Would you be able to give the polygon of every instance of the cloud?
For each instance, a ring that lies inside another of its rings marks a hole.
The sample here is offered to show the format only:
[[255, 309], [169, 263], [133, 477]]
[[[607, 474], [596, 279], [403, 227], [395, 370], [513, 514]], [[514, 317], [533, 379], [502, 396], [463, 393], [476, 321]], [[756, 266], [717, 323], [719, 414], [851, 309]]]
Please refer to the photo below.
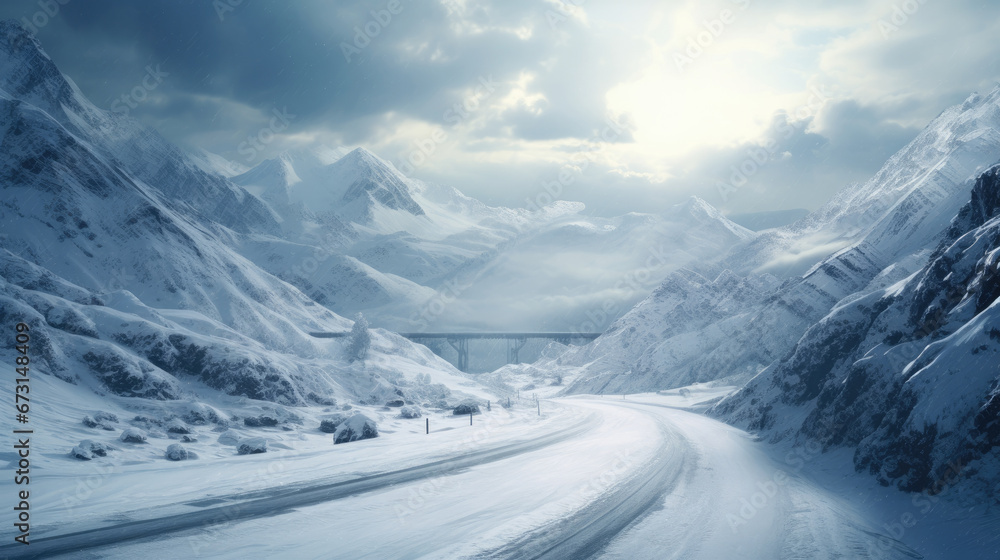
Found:
[[[390, 14], [390, 0], [243, 1], [220, 13], [213, 2], [197, 0], [90, 0], [65, 4], [38, 33], [44, 47], [95, 103], [106, 108], [141, 81], [147, 65], [161, 65], [170, 77], [130, 113], [179, 142], [200, 146], [245, 163], [237, 147], [267, 123], [273, 110], [286, 110], [296, 117], [253, 161], [302, 143], [364, 145], [400, 166], [419, 153], [414, 176], [449, 184], [492, 203], [523, 206], [569, 167], [573, 174], [561, 197], [585, 201], [589, 212], [607, 215], [633, 210], [661, 211], [694, 193], [725, 210], [745, 212], [817, 206], [850, 182], [864, 180], [946, 106], [961, 102], [973, 90], [989, 90], [1000, 75], [1000, 6], [968, 0], [749, 2], [742, 0], [608, 3], [552, 0], [398, 0]], [[774, 148], [735, 191], [721, 196], [719, 184], [725, 184], [763, 145]], [[27, 18], [39, 10], [36, 0], [19, 0], [0, 4], [0, 17]], [[673, 57], [693, 40], [705, 42], [691, 64], [679, 70]], [[610, 140], [599, 138], [610, 116], [623, 126]], [[821, 104], [808, 102], [817, 87], [829, 93]], [[428, 155], [419, 151], [429, 138], [442, 138]], [[569, 161], [577, 153], [588, 154], [585, 169]], [[487, 95], [480, 89], [484, 79], [494, 85]], [[720, 28], [723, 9], [733, 13]]]

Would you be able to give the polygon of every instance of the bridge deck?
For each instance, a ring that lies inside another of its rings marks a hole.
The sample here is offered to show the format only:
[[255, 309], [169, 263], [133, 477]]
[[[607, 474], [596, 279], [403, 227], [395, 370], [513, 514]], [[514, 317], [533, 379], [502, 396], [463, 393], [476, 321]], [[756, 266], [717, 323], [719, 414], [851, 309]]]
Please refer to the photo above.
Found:
[[[441, 332], [435, 333], [418, 332], [414, 333], [397, 333], [408, 339], [505, 339], [512, 340], [528, 338], [551, 339], [585, 339], [592, 340], [597, 338], [603, 333], [554, 332], [478, 332], [453, 333]], [[310, 335], [319, 338], [340, 338], [349, 336], [351, 332], [309, 332]]]
[[[527, 339], [548, 339], [567, 344], [574, 340], [594, 340], [603, 333], [553, 332], [440, 332], [434, 333], [418, 332], [416, 333], [398, 333], [402, 336], [414, 341], [426, 341], [430, 339], [443, 339], [457, 351], [457, 360], [456, 367], [462, 371], [468, 371], [469, 361], [469, 340], [479, 339], [508, 340], [508, 363], [520, 364], [519, 351], [525, 346]], [[310, 332], [309, 334], [318, 338], [342, 338], [347, 337], [352, 333], [348, 332]]]

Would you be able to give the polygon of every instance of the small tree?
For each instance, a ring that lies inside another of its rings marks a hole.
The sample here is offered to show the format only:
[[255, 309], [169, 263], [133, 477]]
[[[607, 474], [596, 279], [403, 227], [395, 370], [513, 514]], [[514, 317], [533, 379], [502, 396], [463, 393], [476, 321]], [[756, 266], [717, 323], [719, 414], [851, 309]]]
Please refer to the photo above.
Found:
[[371, 344], [371, 338], [369, 330], [369, 324], [362, 313], [358, 313], [351, 331], [350, 340], [347, 352], [349, 361], [361, 360], [365, 360]]

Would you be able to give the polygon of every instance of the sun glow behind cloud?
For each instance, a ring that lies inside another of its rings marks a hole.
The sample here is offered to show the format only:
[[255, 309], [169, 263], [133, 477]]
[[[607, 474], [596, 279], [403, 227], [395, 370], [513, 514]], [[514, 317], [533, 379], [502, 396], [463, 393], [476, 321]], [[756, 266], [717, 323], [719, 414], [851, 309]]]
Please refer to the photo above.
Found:
[[[963, 0], [925, 2], [888, 34], [879, 23], [893, 18], [893, 0], [818, 0], [809, 4], [787, 0], [639, 0], [624, 2], [585, 0], [449, 0], [409, 3], [385, 25], [371, 22], [373, 3], [363, 0], [244, 3], [221, 25], [211, 8], [195, 18], [175, 0], [149, 0], [124, 11], [113, 0], [93, 0], [84, 7], [70, 2], [41, 34], [48, 51], [92, 99], [112, 101], [131, 89], [147, 64], [162, 62], [170, 77], [150, 100], [130, 113], [173, 139], [250, 166], [287, 148], [314, 142], [364, 146], [398, 164], [438, 129], [448, 135], [413, 173], [416, 177], [447, 184], [495, 204], [520, 206], [568, 167], [574, 175], [560, 197], [585, 202], [594, 212], [660, 211], [695, 193], [727, 212], [816, 207], [850, 182], [866, 179], [936, 114], [975, 91], [990, 90], [1000, 74], [1000, 49], [994, 39], [1000, 27], [1000, 4]], [[722, 200], [713, 186], [769, 135], [776, 111], [801, 124], [792, 136], [782, 137], [781, 155], [762, 169], [735, 199]], [[249, 162], [238, 151], [239, 143], [268, 122], [273, 110], [285, 108], [297, 118]], [[473, 96], [482, 76], [497, 82], [497, 92], [480, 98], [478, 107], [456, 124], [448, 108]], [[365, 26], [374, 30], [359, 53], [345, 60], [341, 42], [353, 42]], [[611, 140], [600, 139], [608, 114], [623, 123], [623, 133]], [[0, 13], [18, 20], [34, 3], [26, 0], [20, 8], [13, 2], [0, 5]], [[829, 93], [822, 104], [809, 104], [814, 87]], [[141, 38], [125, 31], [139, 27], [152, 30]], [[677, 53], [692, 59], [678, 69]]]

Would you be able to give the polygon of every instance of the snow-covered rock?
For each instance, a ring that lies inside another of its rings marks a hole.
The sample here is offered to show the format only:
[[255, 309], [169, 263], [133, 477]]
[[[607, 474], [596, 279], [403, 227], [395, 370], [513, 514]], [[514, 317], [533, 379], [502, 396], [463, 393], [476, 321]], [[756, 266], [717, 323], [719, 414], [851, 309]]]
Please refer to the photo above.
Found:
[[375, 421], [363, 414], [357, 412], [342, 422], [337, 428], [333, 436], [333, 444], [339, 444], [378, 437], [378, 429]]
[[105, 457], [112, 448], [106, 444], [87, 439], [82, 441], [71, 449], [70, 455], [81, 460], [90, 460], [96, 457]]
[[411, 405], [407, 405], [400, 408], [400, 417], [406, 419], [413, 419], [422, 417], [422, 413], [421, 409], [417, 406]]
[[257, 416], [249, 416], [243, 419], [244, 425], [248, 427], [271, 427], [276, 426], [280, 423], [278, 419], [270, 415], [264, 414]]
[[335, 433], [338, 427], [348, 418], [348, 414], [337, 413], [321, 419], [319, 429], [325, 433]]
[[89, 416], [85, 416], [81, 423], [90, 428], [100, 428], [107, 431], [115, 431], [115, 425], [118, 421], [118, 417], [114, 414], [103, 412], [98, 412], [93, 417]]
[[185, 423], [179, 419], [173, 419], [167, 423], [166, 430], [168, 433], [179, 434], [183, 435], [192, 433], [191, 431]]
[[169, 460], [174, 461], [181, 461], [189, 459], [189, 451], [180, 444], [175, 443], [168, 446], [164, 456]]
[[239, 455], [255, 454], [264, 453], [267, 451], [267, 442], [264, 438], [256, 437], [241, 439], [237, 445], [237, 451]]
[[128, 443], [146, 443], [148, 438], [145, 432], [137, 428], [129, 427], [122, 432], [119, 437], [120, 441]]
[[226, 430], [218, 436], [217, 440], [220, 444], [227, 445], [237, 445], [243, 436], [239, 433], [233, 430]]

